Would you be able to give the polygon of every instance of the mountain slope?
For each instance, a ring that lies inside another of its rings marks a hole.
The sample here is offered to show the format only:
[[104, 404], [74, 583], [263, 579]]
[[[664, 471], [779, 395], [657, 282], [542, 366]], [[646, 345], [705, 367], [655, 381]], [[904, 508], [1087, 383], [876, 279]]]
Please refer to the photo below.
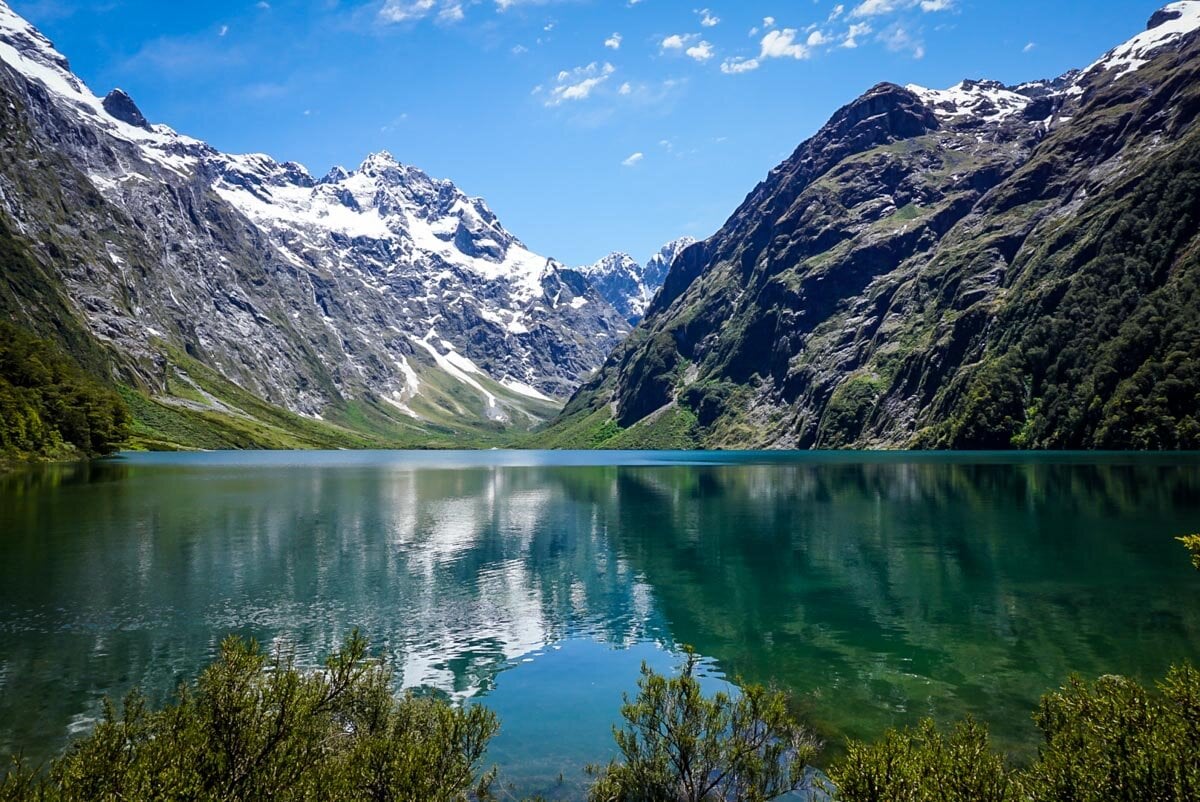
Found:
[[1148, 29], [1083, 70], [1056, 79], [1013, 87], [969, 80], [947, 91], [881, 84], [843, 109], [760, 184], [716, 235], [682, 252], [638, 329], [573, 399], [543, 439], [555, 445], [701, 445], [717, 447], [1200, 448], [1200, 238], [1200, 2], [1179, 2], [1155, 14]]
[[0, 222], [36, 266], [5, 282], [0, 295], [7, 318], [80, 351], [98, 352], [97, 369], [152, 401], [162, 414], [203, 415], [226, 435], [251, 435], [244, 444], [282, 444], [276, 436], [255, 439], [256, 430], [311, 425], [322, 432], [317, 442], [355, 445], [420, 442], [429, 437], [489, 436], [545, 421], [628, 330], [627, 324], [580, 275], [533, 253], [504, 229], [485, 203], [380, 153], [353, 171], [337, 168], [317, 181], [301, 166], [259, 155], [233, 156], [146, 120], [128, 95], [117, 90], [101, 101], [82, 84], [50, 42], [0, 1]]
[[676, 256], [696, 241], [693, 237], [682, 237], [667, 243], [643, 265], [638, 264], [630, 255], [616, 251], [592, 265], [578, 269], [607, 301], [634, 326], [640, 321], [655, 294], [661, 287]]

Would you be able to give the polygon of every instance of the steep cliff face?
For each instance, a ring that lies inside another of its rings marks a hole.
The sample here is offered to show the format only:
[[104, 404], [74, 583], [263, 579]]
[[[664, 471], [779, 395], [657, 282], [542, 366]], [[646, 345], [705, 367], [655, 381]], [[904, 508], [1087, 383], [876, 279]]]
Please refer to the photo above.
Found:
[[352, 170], [337, 168], [318, 181], [301, 166], [259, 155], [233, 156], [146, 120], [131, 98], [119, 89], [99, 100], [71, 72], [67, 62], [40, 33], [0, 2], [0, 222], [37, 265], [18, 279], [5, 275], [4, 310], [10, 318], [42, 333], [83, 332], [102, 344], [113, 376], [178, 409], [235, 416], [256, 414], [212, 388], [226, 383], [279, 410], [314, 420], [330, 418], [352, 427], [369, 417], [372, 427], [408, 432], [524, 428], [546, 419], [629, 330], [623, 318], [578, 274], [530, 251], [501, 225], [486, 203], [381, 153]]
[[881, 84], [844, 108], [754, 190], [717, 235], [682, 252], [638, 329], [578, 393], [546, 437], [554, 444], [749, 447], [1168, 448], [1200, 446], [1200, 323], [1197, 317], [1200, 233], [1200, 2], [1180, 2], [1163, 8], [1145, 31], [1086, 68], [1053, 80], [1008, 87], [990, 81], [966, 81], [946, 91]]

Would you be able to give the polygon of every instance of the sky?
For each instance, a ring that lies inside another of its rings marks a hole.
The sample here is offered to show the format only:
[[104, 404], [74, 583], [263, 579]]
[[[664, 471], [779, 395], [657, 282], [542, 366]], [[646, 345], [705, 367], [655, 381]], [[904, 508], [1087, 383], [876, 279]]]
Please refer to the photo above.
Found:
[[760, 180], [843, 105], [880, 81], [945, 88], [964, 78], [992, 78], [1012, 85], [1082, 67], [1139, 31], [1162, 2], [1130, 0], [533, 0], [9, 0], [10, 5], [48, 35], [97, 95], [117, 86], [128, 91], [148, 118], [232, 153], [260, 152], [306, 165], [318, 177], [334, 165], [355, 166], [380, 149], [487, 201], [505, 226], [535, 251], [573, 265], [590, 264], [611, 251], [624, 251], [643, 261], [667, 241], [687, 234], [701, 239], [715, 232]]

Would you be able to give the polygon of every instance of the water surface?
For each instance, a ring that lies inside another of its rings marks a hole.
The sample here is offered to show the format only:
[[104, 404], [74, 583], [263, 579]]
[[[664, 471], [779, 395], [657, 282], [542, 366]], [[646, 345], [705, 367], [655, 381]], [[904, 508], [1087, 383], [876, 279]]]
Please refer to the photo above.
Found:
[[93, 721], [103, 696], [141, 685], [159, 700], [211, 658], [223, 635], [233, 632], [296, 649], [302, 662], [315, 663], [357, 625], [396, 668], [399, 682], [491, 705], [504, 724], [489, 756], [519, 793], [576, 794], [583, 763], [607, 759], [621, 694], [632, 688], [643, 659], [663, 671], [677, 664], [681, 643], [703, 653], [711, 680], [773, 681], [795, 694], [799, 710], [834, 744], [931, 715], [946, 721], [970, 712], [989, 723], [1002, 744], [1025, 754], [1035, 744], [1029, 718], [1039, 695], [1070, 675], [1121, 672], [1154, 679], [1173, 661], [1200, 658], [1200, 582], [1173, 536], [1200, 529], [1200, 457], [1184, 456], [680, 453], [338, 452], [142, 454], [92, 464], [28, 470], [0, 480], [0, 755], [19, 749], [44, 759]]

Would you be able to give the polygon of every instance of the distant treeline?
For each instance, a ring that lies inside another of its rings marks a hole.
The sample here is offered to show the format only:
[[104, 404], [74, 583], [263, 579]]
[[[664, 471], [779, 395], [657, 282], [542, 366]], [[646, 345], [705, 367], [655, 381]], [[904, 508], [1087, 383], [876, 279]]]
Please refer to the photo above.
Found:
[[8, 322], [0, 321], [0, 455], [15, 458], [55, 458], [94, 457], [115, 452], [128, 436], [129, 414], [119, 394], [88, 374], [72, 359], [50, 342], [39, 338]]

